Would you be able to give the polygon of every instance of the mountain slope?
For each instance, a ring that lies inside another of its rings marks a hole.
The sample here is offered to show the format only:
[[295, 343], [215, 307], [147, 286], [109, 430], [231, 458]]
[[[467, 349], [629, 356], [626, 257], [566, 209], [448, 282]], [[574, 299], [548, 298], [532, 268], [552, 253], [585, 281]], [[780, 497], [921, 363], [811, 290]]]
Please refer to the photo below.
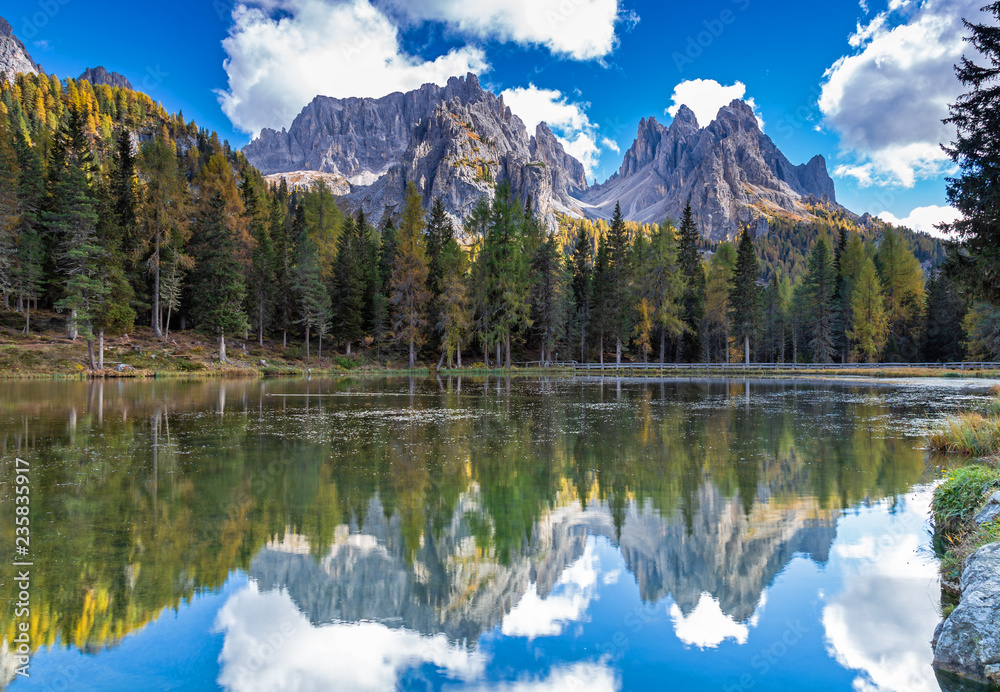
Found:
[[362, 207], [374, 220], [401, 205], [406, 184], [416, 182], [427, 203], [440, 195], [452, 217], [464, 219], [482, 196], [491, 197], [497, 183], [506, 179], [523, 199], [531, 198], [534, 209], [554, 224], [555, 212], [573, 213], [575, 198], [588, 186], [582, 164], [569, 155], [544, 123], [530, 136], [523, 122], [504, 104], [503, 99], [481, 88], [477, 77], [471, 73], [464, 78], [452, 78], [445, 87], [429, 84], [408, 93], [394, 93], [378, 99], [316, 97], [299, 115], [287, 131], [265, 130], [243, 150], [249, 161], [266, 175], [314, 171], [340, 176], [351, 186], [345, 202], [352, 208]]
[[19, 73], [37, 74], [42, 71], [39, 65], [33, 61], [24, 45], [14, 34], [11, 25], [0, 16], [0, 72], [6, 73], [8, 81], [13, 82], [14, 76]]
[[708, 239], [719, 240], [736, 233], [742, 223], [772, 215], [809, 218], [808, 203], [818, 201], [835, 203], [835, 190], [822, 156], [816, 156], [806, 164], [794, 166], [761, 130], [752, 109], [743, 101], [736, 100], [721, 109], [716, 119], [706, 127], [700, 128], [692, 111], [683, 105], [668, 128], [651, 118], [640, 121], [637, 138], [628, 152], [619, 171], [607, 181], [586, 191], [580, 198], [585, 214], [598, 218], [610, 218], [618, 201], [628, 220], [656, 223], [668, 216], [678, 219], [689, 199], [700, 230]]
[[116, 88], [124, 88], [130, 90], [134, 90], [128, 79], [116, 72], [108, 72], [102, 65], [95, 68], [87, 68], [84, 73], [80, 75], [79, 79], [88, 81], [95, 86], [104, 85]]

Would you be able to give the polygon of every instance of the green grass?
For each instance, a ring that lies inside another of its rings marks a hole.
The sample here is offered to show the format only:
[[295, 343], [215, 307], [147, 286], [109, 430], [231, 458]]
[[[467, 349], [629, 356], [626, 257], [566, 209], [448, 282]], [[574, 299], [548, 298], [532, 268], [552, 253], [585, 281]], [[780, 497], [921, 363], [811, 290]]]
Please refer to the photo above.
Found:
[[1000, 469], [979, 465], [959, 467], [950, 472], [947, 479], [936, 489], [932, 503], [932, 513], [938, 530], [951, 533], [961, 532], [993, 492], [1000, 488]]
[[[1000, 455], [1000, 415], [983, 415], [979, 413], [963, 413], [947, 419], [943, 429], [931, 435], [929, 439], [930, 447], [938, 452], [963, 454], [967, 456], [980, 458]], [[994, 401], [991, 406], [997, 405]]]

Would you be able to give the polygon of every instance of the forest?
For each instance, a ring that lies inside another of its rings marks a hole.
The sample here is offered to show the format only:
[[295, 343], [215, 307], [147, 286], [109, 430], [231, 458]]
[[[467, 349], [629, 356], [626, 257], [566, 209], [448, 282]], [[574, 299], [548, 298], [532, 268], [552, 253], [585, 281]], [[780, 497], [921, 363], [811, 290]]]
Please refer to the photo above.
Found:
[[140, 92], [42, 75], [19, 75], [12, 83], [0, 74], [0, 286], [5, 308], [23, 314], [23, 332], [30, 335], [32, 312], [45, 309], [65, 315], [68, 337], [87, 342], [90, 370], [104, 369], [104, 340], [146, 326], [163, 341], [179, 330], [194, 330], [218, 341], [218, 360], [227, 361], [226, 339], [280, 342], [285, 349], [300, 346], [305, 360], [335, 351], [375, 362], [435, 363], [448, 368], [481, 361], [485, 368], [561, 361], [762, 362], [932, 362], [999, 358], [1000, 350], [989, 329], [997, 321], [990, 303], [974, 302], [938, 266], [943, 258], [938, 241], [880, 223], [867, 227], [834, 210], [816, 209], [817, 223], [773, 219], [768, 233], [755, 238], [749, 228], [734, 239], [711, 245], [702, 238], [689, 210], [679, 219], [648, 226], [625, 222], [618, 211], [610, 223], [563, 218], [553, 231], [503, 182], [457, 226], [437, 200], [427, 205], [412, 183], [402, 210], [390, 210], [376, 227], [361, 213], [347, 214], [321, 180], [304, 189], [266, 179], [219, 136], [171, 114]]

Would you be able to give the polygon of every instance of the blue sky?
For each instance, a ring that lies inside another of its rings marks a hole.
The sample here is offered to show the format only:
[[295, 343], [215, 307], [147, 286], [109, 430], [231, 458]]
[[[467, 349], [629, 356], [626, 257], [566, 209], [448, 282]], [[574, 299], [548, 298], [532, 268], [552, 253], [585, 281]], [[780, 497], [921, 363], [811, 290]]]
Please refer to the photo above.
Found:
[[242, 146], [260, 127], [284, 127], [313, 95], [376, 96], [473, 70], [530, 125], [544, 118], [588, 167], [591, 180], [603, 181], [617, 169], [642, 116], [670, 122], [668, 110], [683, 101], [692, 106], [704, 126], [720, 104], [736, 96], [752, 101], [766, 131], [794, 164], [824, 154], [836, 183], [839, 202], [859, 213], [887, 213], [921, 228], [948, 216], [944, 179], [951, 169], [937, 146], [952, 134], [940, 121], [949, 103], [962, 91], [951, 68], [964, 51], [962, 17], [980, 18], [981, 0], [880, 0], [810, 3], [769, 0], [711, 0], [699, 3], [634, 0], [247, 0], [204, 0], [166, 4], [40, 0], [0, 11], [46, 71], [75, 77], [86, 67], [101, 64], [128, 77], [137, 88]]

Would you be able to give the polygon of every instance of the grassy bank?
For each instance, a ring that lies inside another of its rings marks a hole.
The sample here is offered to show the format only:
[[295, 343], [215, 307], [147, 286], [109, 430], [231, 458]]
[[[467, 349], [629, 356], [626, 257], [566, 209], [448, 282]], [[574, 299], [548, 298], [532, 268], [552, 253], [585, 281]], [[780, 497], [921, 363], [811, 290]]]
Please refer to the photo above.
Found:
[[994, 399], [979, 412], [970, 412], [949, 418], [941, 430], [929, 437], [930, 446], [937, 451], [961, 455], [969, 459], [971, 464], [957, 467], [949, 472], [944, 482], [935, 490], [932, 507], [937, 543], [942, 555], [942, 577], [953, 586], [957, 582], [966, 559], [980, 547], [1000, 540], [1000, 520], [980, 526], [972, 520], [987, 501], [1000, 487], [1000, 391], [994, 389]]

